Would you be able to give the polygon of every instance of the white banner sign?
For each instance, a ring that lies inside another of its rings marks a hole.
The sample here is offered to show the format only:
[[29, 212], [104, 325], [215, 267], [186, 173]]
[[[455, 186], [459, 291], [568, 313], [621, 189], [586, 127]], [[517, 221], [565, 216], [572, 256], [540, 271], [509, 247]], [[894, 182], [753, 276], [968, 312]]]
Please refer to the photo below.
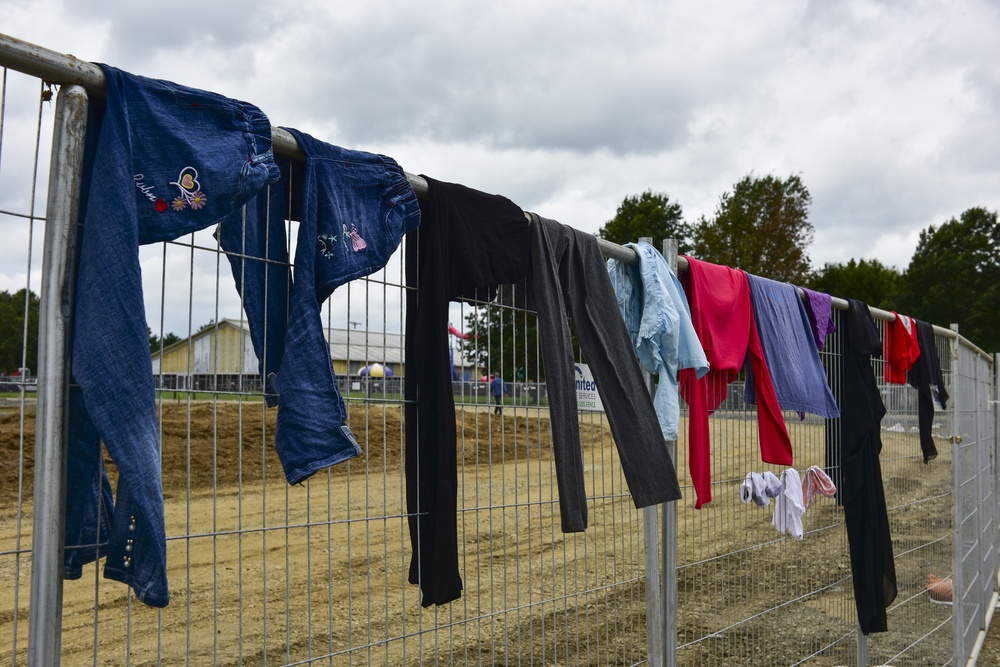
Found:
[[577, 364], [574, 366], [575, 372], [576, 388], [578, 407], [580, 411], [595, 411], [604, 412], [603, 404], [597, 389], [597, 385], [587, 364]]

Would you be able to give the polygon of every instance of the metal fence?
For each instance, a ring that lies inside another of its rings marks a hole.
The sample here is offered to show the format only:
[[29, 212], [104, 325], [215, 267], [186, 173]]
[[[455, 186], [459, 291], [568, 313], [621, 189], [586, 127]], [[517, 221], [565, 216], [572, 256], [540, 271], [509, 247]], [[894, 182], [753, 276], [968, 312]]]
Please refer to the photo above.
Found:
[[[954, 333], [939, 332], [937, 341], [952, 402], [934, 421], [940, 456], [925, 466], [919, 448], [914, 390], [882, 382], [881, 361], [874, 364], [888, 411], [882, 423], [882, 464], [900, 595], [889, 611], [889, 632], [864, 638], [857, 630], [843, 511], [833, 499], [818, 498], [804, 516], [804, 540], [780, 536], [770, 525], [771, 509], [740, 503], [738, 487], [747, 471], [778, 470], [759, 461], [755, 413], [742, 403], [739, 382], [711, 420], [714, 503], [695, 511], [687, 474], [686, 413], [675, 449], [685, 499], [639, 512], [632, 506], [606, 420], [600, 412], [580, 412], [590, 523], [586, 533], [561, 534], [544, 383], [515, 383], [500, 416], [493, 415], [480, 382], [457, 382], [459, 553], [465, 589], [457, 603], [423, 610], [417, 589], [406, 582], [410, 546], [405, 505], [403, 405], [397, 377], [360, 387], [344, 382], [349, 424], [363, 446], [364, 455], [289, 487], [274, 453], [274, 411], [264, 407], [257, 384], [208, 381], [195, 392], [157, 383], [171, 603], [161, 610], [146, 607], [92, 563], [79, 581], [61, 581], [63, 390], [75, 209], [84, 89], [64, 86], [54, 111], [40, 79], [4, 69], [0, 117], [0, 216], [5, 234], [3, 263], [25, 268], [1, 277], [0, 291], [26, 290], [41, 295], [39, 334], [21, 324], [22, 368], [40, 338], [38, 395], [28, 379], [0, 394], [0, 633], [0, 664], [180, 664], [261, 665], [447, 664], [580, 665], [965, 664], [993, 610], [996, 578], [996, 366]], [[242, 316], [225, 257], [208, 231], [142, 250], [147, 319], [159, 339], [171, 331], [187, 339], [204, 324]], [[323, 311], [324, 327], [347, 329], [372, 340], [404, 329], [402, 261], [397, 254], [384, 270], [337, 290]], [[785, 413], [798, 467], [837, 466], [838, 423]], [[3, 38], [0, 62], [59, 82], [60, 59]], [[954, 579], [955, 605], [934, 605], [924, 590], [930, 573]], [[835, 392], [841, 339], [834, 334], [823, 354]], [[526, 342], [536, 334], [513, 316], [496, 335]], [[462, 324], [485, 304], [453, 305], [453, 320]], [[21, 322], [30, 321], [31, 298], [25, 295]]]

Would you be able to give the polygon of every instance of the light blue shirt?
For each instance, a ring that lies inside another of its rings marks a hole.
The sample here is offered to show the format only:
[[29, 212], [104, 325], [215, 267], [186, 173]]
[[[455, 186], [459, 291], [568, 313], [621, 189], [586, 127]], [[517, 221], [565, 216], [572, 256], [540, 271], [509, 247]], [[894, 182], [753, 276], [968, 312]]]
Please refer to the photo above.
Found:
[[645, 243], [631, 244], [625, 246], [635, 249], [640, 259], [638, 266], [630, 266], [613, 259], [608, 260], [608, 270], [626, 326], [633, 341], [639, 362], [644, 369], [659, 376], [653, 402], [663, 435], [666, 440], [677, 440], [680, 413], [678, 371], [685, 368], [693, 368], [701, 379], [709, 370], [709, 363], [691, 320], [690, 307], [679, 280], [671, 270], [663, 256], [650, 245]]

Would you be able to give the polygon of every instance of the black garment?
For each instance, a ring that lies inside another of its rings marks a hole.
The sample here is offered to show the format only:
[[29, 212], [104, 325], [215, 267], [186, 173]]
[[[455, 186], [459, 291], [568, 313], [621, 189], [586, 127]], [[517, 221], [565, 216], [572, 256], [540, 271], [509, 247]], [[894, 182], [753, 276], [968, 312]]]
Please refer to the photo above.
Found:
[[935, 408], [931, 384], [937, 385], [937, 393], [943, 408], [946, 408], [946, 403], [949, 397], [944, 384], [932, 325], [924, 321], [914, 320], [917, 330], [917, 338], [921, 353], [908, 373], [908, 383], [918, 391], [918, 421], [921, 447], [925, 463], [937, 457], [938, 453], [931, 434]]
[[493, 298], [498, 284], [514, 283], [524, 277], [528, 269], [528, 223], [522, 211], [506, 198], [427, 178], [430, 194], [420, 201], [422, 223], [415, 239], [413, 233], [407, 235], [406, 252], [407, 307], [405, 364], [406, 426], [406, 495], [412, 554], [408, 581], [421, 586], [423, 607], [451, 602], [461, 596], [462, 582], [458, 569], [456, 428], [448, 335], [449, 300]]
[[495, 395], [493, 396], [495, 404], [494, 414], [498, 415], [502, 414], [502, 395]]
[[617, 299], [595, 236], [532, 214], [530, 270], [527, 293], [538, 315], [538, 330], [547, 386], [556, 472], [563, 532], [582, 532], [587, 526], [585, 482], [577, 413], [576, 380], [570, 330], [567, 318], [571, 319], [584, 356], [593, 373], [619, 453], [621, 465], [636, 507], [644, 507], [681, 498], [675, 467], [671, 459], [627, 329], [620, 314]]
[[850, 298], [848, 309], [843, 315], [844, 373], [841, 404], [842, 450], [842, 469], [840, 493], [843, 502], [851, 559], [852, 577], [859, 624], [863, 634], [886, 631], [886, 608], [896, 598], [897, 588], [892, 546], [879, 457], [881, 450], [880, 423], [886, 412], [876, 381], [871, 361], [872, 357], [881, 355], [882, 346], [877, 329], [866, 304]]

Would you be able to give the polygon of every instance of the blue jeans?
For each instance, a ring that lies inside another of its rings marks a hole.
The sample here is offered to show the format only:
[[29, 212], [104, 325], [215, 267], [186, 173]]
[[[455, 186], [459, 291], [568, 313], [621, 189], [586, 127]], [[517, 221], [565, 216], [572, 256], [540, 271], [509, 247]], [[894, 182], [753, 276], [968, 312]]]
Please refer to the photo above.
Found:
[[[349, 281], [382, 269], [399, 244], [403, 234], [418, 228], [421, 209], [402, 169], [389, 157], [335, 147], [294, 129], [287, 128], [307, 156], [306, 163], [282, 162], [292, 218], [300, 220], [295, 257], [295, 274], [290, 293], [283, 352], [266, 348], [262, 358], [281, 358], [275, 376], [271, 376], [279, 408], [275, 438], [277, 452], [289, 484], [302, 482], [316, 471], [359, 455], [362, 451], [346, 423], [346, 413], [333, 370], [329, 346], [324, 336], [319, 307], [335, 289]], [[251, 325], [251, 330], [262, 328], [259, 323]]]
[[[263, 112], [249, 104], [167, 82], [139, 77], [102, 65], [108, 81], [107, 101], [92, 100], [92, 119], [101, 126], [95, 142], [90, 144], [85, 165], [72, 350], [72, 376], [77, 386], [71, 391], [66, 533], [65, 578], [79, 578], [83, 564], [107, 554], [104, 576], [130, 585], [141, 602], [162, 607], [169, 602], [159, 440], [138, 251], [139, 244], [170, 240], [217, 223], [225, 227], [242, 223], [240, 208], [281, 176], [272, 155], [270, 125]], [[119, 472], [114, 507], [100, 449], [102, 439]]]

